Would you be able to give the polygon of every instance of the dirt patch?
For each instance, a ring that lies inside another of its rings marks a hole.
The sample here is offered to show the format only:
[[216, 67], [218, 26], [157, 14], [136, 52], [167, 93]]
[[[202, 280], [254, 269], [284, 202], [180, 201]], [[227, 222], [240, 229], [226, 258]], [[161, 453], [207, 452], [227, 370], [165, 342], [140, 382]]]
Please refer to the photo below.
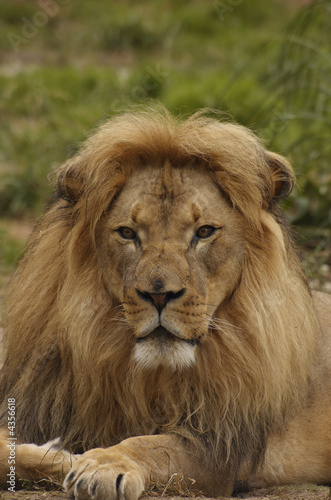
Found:
[[258, 490], [252, 492], [244, 495], [240, 495], [240, 498], [250, 500], [327, 500], [331, 499], [331, 491], [329, 487], [324, 487], [313, 485], [293, 485], [288, 486], [284, 486]]
[[[331, 500], [331, 493], [329, 487], [321, 487], [313, 485], [301, 485], [299, 486], [293, 486], [279, 487], [257, 490], [245, 495], [240, 495], [240, 499], [255, 500]], [[40, 491], [19, 491], [14, 493], [10, 492], [6, 492], [0, 493], [0, 500], [68, 500], [69, 496], [64, 493], [59, 491], [54, 492], [42, 490]], [[156, 496], [148, 496], [143, 496], [141, 500], [155, 500], [163, 498], [174, 500], [183, 500], [184, 497], [169, 496], [164, 496], [160, 495]], [[188, 500], [209, 500], [205, 497], [185, 497]]]
[[18, 239], [19, 241], [26, 242], [34, 226], [35, 222], [36, 221], [18, 220], [12, 220], [7, 222], [6, 226], [8, 230], [8, 236], [11, 237]]
[[19, 491], [14, 493], [12, 492], [6, 492], [0, 493], [0, 500], [52, 500], [50, 499], [59, 500], [68, 500], [68, 495], [63, 492], [37, 491], [39, 492], [33, 491]]

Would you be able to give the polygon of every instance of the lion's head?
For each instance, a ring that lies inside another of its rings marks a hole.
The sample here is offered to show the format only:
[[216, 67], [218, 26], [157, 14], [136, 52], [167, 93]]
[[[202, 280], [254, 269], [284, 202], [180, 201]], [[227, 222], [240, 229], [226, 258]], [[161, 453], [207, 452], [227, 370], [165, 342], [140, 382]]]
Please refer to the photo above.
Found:
[[17, 420], [24, 423], [19, 430], [20, 439], [38, 442], [60, 435], [67, 446], [77, 447], [106, 446], [131, 435], [168, 431], [177, 432], [213, 445], [215, 453], [225, 461], [230, 459], [236, 466], [249, 457], [255, 464], [262, 455], [269, 433], [282, 426], [285, 416], [299, 404], [307, 385], [315, 319], [310, 295], [286, 225], [279, 212], [278, 202], [291, 191], [295, 179], [290, 165], [280, 156], [267, 152], [252, 133], [239, 126], [196, 115], [180, 123], [164, 112], [149, 111], [117, 117], [103, 125], [58, 172], [55, 199], [32, 236], [29, 248], [12, 282], [7, 301], [7, 334], [8, 352], [1, 385], [2, 398], [16, 397]]
[[184, 368], [195, 362], [197, 346], [208, 338], [210, 328], [215, 326], [213, 319], [218, 306], [228, 299], [238, 285], [245, 256], [245, 225], [242, 219], [230, 205], [209, 174], [197, 165], [173, 166], [166, 160], [163, 164], [151, 162], [132, 173], [125, 187], [114, 202], [112, 209], [103, 219], [98, 228], [97, 247], [106, 287], [123, 307], [127, 325], [135, 337], [134, 358], [141, 367], [154, 368], [163, 365], [172, 368]]

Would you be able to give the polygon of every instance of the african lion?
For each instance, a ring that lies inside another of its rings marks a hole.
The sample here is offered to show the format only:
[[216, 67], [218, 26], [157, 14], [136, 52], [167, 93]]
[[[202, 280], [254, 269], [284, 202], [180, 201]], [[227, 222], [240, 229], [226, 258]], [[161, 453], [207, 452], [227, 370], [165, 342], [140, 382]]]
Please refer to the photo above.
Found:
[[[137, 499], [149, 485], [166, 483], [175, 472], [195, 481], [192, 487], [210, 496], [229, 495], [240, 489], [277, 484], [308, 482], [325, 483], [331, 481], [331, 357], [331, 297], [320, 293], [311, 295], [286, 223], [280, 213], [278, 202], [289, 194], [295, 182], [292, 170], [285, 158], [266, 151], [253, 134], [241, 126], [217, 121], [200, 113], [180, 123], [164, 111], [150, 110], [114, 117], [89, 138], [80, 151], [58, 171], [54, 201], [33, 232], [26, 254], [19, 266], [8, 290], [6, 329], [7, 353], [1, 379], [2, 421], [2, 479], [5, 484], [11, 476], [66, 475], [63, 487], [77, 499]], [[59, 436], [62, 446], [36, 446]], [[10, 470], [10, 445], [14, 449], [16, 465]]]

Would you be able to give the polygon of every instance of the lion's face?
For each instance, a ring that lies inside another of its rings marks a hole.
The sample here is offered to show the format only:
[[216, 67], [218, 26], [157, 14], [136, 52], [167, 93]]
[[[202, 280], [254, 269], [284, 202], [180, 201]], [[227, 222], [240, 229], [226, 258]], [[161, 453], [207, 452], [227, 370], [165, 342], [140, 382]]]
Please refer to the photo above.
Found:
[[168, 163], [162, 168], [144, 167], [131, 176], [106, 217], [102, 221], [99, 233], [99, 254], [107, 286], [123, 306], [127, 322], [134, 335], [136, 342], [134, 357], [141, 366], [156, 367], [161, 364], [174, 367], [184, 367], [194, 363], [198, 348], [213, 323], [213, 314], [220, 304], [229, 297], [238, 284], [245, 252], [244, 220], [229, 204], [207, 172], [194, 167], [174, 168]]

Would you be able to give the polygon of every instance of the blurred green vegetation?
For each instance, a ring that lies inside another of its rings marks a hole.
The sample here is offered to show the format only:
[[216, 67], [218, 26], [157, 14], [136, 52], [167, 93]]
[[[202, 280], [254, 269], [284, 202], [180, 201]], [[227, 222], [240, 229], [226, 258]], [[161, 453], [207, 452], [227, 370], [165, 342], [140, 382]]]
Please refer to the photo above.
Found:
[[303, 8], [298, 1], [254, 0], [186, 0], [182, 2], [175, 0], [99, 0], [95, 2], [88, 0], [0, 0], [0, 215], [4, 217], [38, 215], [52, 194], [48, 174], [75, 151], [77, 146], [96, 125], [115, 113], [135, 104], [142, 104], [150, 99], [159, 100], [175, 114], [188, 114], [204, 106], [223, 110], [235, 120], [253, 129], [266, 143], [269, 148], [287, 156], [294, 164], [300, 188], [296, 190], [287, 205], [288, 216], [297, 224], [329, 228], [331, 224], [331, 1], [318, 0]]
[[[4, 223], [0, 223], [0, 243], [1, 241], [0, 250], [0, 298], [1, 300], [3, 290], [8, 280], [10, 275], [14, 268], [18, 258], [23, 254], [24, 244], [23, 240], [9, 233], [8, 229]], [[1, 321], [0, 326], [1, 328]]]

